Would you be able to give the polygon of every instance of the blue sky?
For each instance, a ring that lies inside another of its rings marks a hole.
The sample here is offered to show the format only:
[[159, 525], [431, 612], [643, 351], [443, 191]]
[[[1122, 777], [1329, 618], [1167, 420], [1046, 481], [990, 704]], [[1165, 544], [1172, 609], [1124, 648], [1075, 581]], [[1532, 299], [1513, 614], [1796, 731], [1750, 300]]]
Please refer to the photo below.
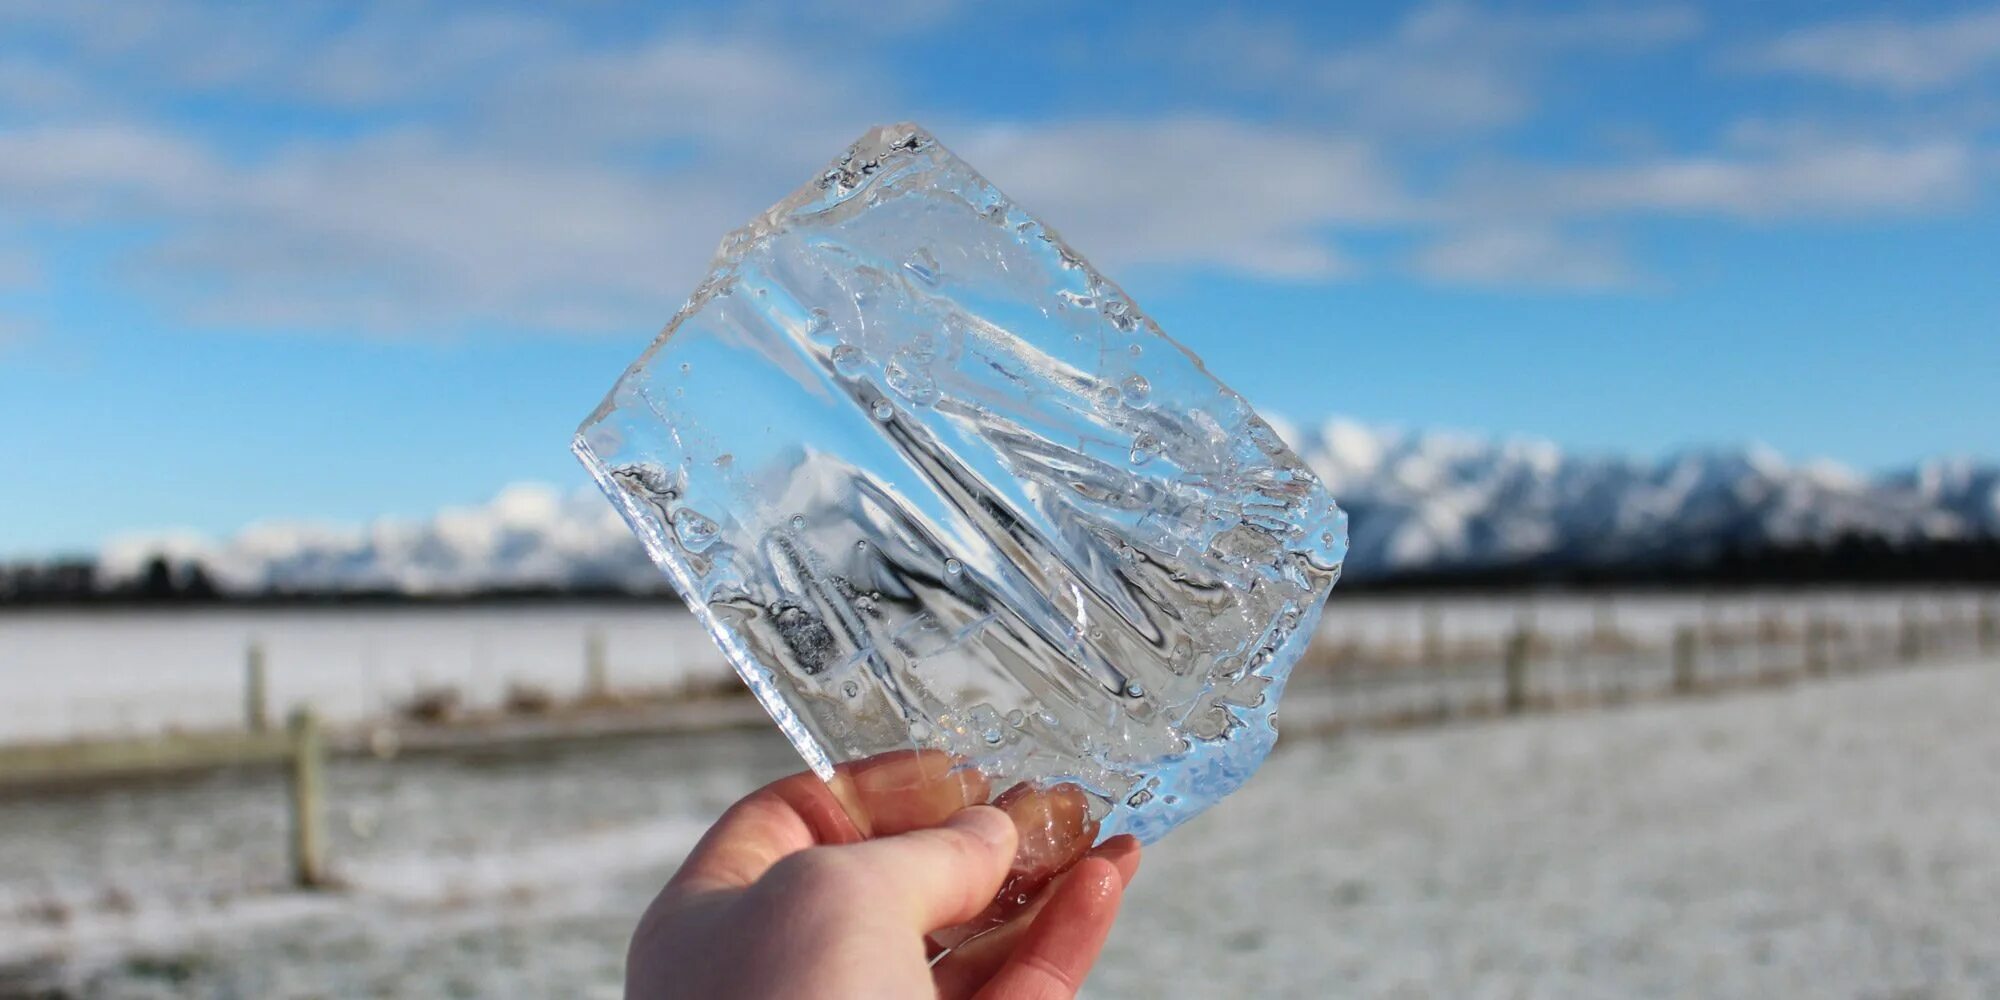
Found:
[[1575, 449], [1640, 453], [1751, 440], [1876, 471], [1938, 453], [1995, 454], [2000, 392], [2000, 4], [1259, 5], [888, 2], [744, 3], [724, 13], [642, 4], [0, 3], [0, 555], [87, 549], [114, 533], [182, 527], [221, 533], [267, 517], [349, 521], [480, 501], [513, 480], [581, 481], [564, 448], [570, 430], [691, 289], [718, 237], [803, 181], [869, 123], [915, 118], [1057, 227], [1235, 387], [1276, 413], [1547, 437]]

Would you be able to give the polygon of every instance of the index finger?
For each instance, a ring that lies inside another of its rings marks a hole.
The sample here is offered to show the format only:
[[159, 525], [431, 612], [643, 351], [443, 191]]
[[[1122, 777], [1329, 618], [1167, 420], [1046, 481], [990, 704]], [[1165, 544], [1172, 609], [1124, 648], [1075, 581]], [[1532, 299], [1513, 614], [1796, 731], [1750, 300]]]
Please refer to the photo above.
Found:
[[788, 776], [751, 793], [724, 813], [696, 845], [668, 885], [668, 890], [695, 891], [749, 886], [785, 857], [813, 846], [845, 844], [937, 825], [964, 807], [986, 801], [989, 787], [984, 777], [951, 754], [935, 750], [901, 750], [839, 765], [833, 781], [827, 784], [809, 771]]

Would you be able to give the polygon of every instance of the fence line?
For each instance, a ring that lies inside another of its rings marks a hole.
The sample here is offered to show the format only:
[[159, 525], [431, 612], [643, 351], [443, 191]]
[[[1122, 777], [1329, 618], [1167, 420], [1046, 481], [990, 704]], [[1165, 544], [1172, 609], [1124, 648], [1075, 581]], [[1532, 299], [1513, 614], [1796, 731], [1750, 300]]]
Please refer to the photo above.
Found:
[[1310, 705], [1307, 726], [1318, 730], [1400, 725], [1614, 703], [1641, 697], [1681, 696], [1830, 677], [1871, 668], [1907, 666], [1948, 656], [2000, 653], [2000, 599], [1982, 598], [1975, 607], [1929, 608], [1905, 601], [1891, 621], [1844, 621], [1817, 609], [1799, 619], [1766, 609], [1746, 623], [1725, 623], [1710, 610], [1673, 628], [1667, 643], [1650, 645], [1618, 630], [1601, 608], [1586, 631], [1560, 639], [1538, 633], [1527, 615], [1499, 639], [1458, 639], [1426, 622], [1418, 656], [1401, 644], [1325, 643], [1309, 648], [1288, 689]]
[[[1598, 604], [1587, 629], [1561, 638], [1538, 631], [1532, 610], [1522, 611], [1500, 636], [1453, 636], [1434, 604], [1423, 608], [1414, 642], [1316, 642], [1295, 671], [1286, 716], [1299, 719], [1293, 703], [1305, 704], [1308, 731], [1404, 725], [1582, 707], [1649, 697], [1689, 696], [1734, 688], [1765, 686], [1917, 663], [1950, 655], [2000, 653], [2000, 597], [1986, 596], [1975, 607], [1927, 608], [1906, 600], [1892, 622], [1839, 620], [1817, 608], [1800, 619], [1766, 607], [1749, 622], [1726, 622], [1710, 608], [1671, 629], [1667, 643], [1648, 643], [1619, 629], [1612, 605]], [[325, 855], [324, 770], [328, 739], [311, 707], [295, 709], [282, 732], [269, 726], [269, 666], [262, 644], [254, 640], [245, 649], [242, 729], [222, 732], [174, 732], [148, 737], [0, 746], [0, 785], [63, 784], [100, 777], [278, 764], [286, 766], [291, 884], [304, 889], [332, 885]], [[582, 716], [559, 716], [558, 709], [621, 710], [647, 704], [682, 709], [597, 733], [675, 732], [759, 722], [763, 716], [737, 686], [687, 685], [675, 691], [619, 692], [612, 686], [602, 632], [591, 630], [584, 637], [582, 685], [571, 703], [514, 693], [504, 709], [550, 720], [542, 728], [493, 728], [491, 715], [468, 721], [446, 712], [434, 717], [406, 714], [416, 736], [446, 747], [470, 741], [497, 743], [592, 735]], [[381, 755], [393, 755], [409, 736], [377, 723], [356, 746]], [[740, 697], [713, 701], [726, 690]]]

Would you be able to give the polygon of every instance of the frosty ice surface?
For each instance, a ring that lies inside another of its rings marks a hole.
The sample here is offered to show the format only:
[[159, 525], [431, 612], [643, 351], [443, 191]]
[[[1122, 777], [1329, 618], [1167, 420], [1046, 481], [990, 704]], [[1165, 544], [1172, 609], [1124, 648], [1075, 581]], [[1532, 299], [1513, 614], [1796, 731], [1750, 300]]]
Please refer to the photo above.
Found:
[[1148, 841], [1211, 805], [1246, 779], [1272, 747], [1277, 699], [1342, 565], [1346, 520], [1314, 476], [1257, 415], [1056, 235], [913, 124], [873, 129], [818, 178], [725, 240], [709, 277], [579, 431], [574, 448], [786, 735], [823, 778], [838, 764], [908, 747], [947, 750], [985, 773], [993, 790], [1071, 782], [1087, 791], [1101, 838], [1128, 831]]

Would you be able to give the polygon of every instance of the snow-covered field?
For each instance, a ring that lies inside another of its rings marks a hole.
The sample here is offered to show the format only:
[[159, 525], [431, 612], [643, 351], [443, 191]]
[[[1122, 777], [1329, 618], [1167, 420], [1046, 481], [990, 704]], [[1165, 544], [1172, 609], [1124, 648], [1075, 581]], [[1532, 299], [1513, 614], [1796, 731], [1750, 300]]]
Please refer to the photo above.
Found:
[[24, 612], [0, 616], [0, 742], [238, 724], [242, 717], [246, 651], [253, 642], [264, 646], [273, 710], [308, 702], [325, 717], [343, 723], [381, 714], [422, 686], [454, 686], [471, 704], [495, 704], [511, 682], [541, 685], [556, 693], [576, 692], [584, 682], [586, 641], [593, 632], [601, 634], [613, 684], [646, 687], [676, 684], [690, 675], [721, 672], [720, 656], [694, 619], [678, 607], [679, 606], [581, 605], [476, 606], [440, 609], [362, 609]]
[[[1092, 996], [1983, 997], [2000, 995], [2000, 662], [1965, 661], [1715, 697], [1331, 740], [1292, 739], [1241, 794], [1151, 849], [1105, 960], [1087, 989]], [[774, 736], [752, 732], [581, 744], [554, 754], [334, 764], [335, 863], [354, 889], [324, 898], [280, 893], [282, 808], [275, 777], [241, 773], [180, 784], [4, 802], [0, 814], [0, 969], [0, 984], [63, 984], [87, 996], [616, 996], [622, 942], [636, 913], [704, 823], [738, 793], [796, 765]]]
[[[241, 719], [246, 649], [254, 641], [267, 651], [271, 704], [277, 709], [306, 702], [337, 723], [379, 715], [421, 686], [455, 686], [472, 705], [494, 705], [512, 681], [540, 685], [558, 694], [576, 691], [583, 682], [586, 639], [601, 633], [613, 685], [657, 687], [726, 671], [719, 655], [692, 618], [676, 607], [578, 604], [396, 609], [22, 612], [0, 615], [0, 742], [233, 724]], [[1359, 598], [1336, 591], [1321, 632], [1328, 640], [1418, 645], [1427, 620], [1434, 620], [1453, 642], [1493, 640], [1525, 619], [1543, 634], [1560, 640], [1609, 623], [1639, 642], [1662, 646], [1675, 625], [1702, 622], [1750, 626], [1773, 614], [1796, 622], [1818, 612], [1850, 624], [1884, 624], [1914, 601], [1928, 614], [1973, 612], [1979, 595], [1956, 592], [1886, 595], [1859, 593], [1688, 595], [1536, 596], [1431, 599]]]

